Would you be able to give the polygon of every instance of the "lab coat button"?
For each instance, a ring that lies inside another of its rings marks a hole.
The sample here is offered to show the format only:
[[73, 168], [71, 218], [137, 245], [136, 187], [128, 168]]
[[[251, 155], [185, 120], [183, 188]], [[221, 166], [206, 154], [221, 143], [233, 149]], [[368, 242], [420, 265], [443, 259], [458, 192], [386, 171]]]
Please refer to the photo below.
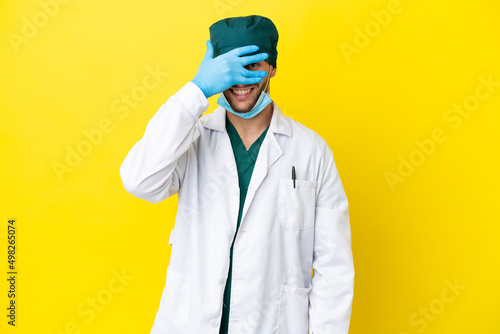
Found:
[[224, 280], [226, 279], [222, 277], [218, 280], [219, 284], [224, 285], [226, 280]]
[[219, 324], [217, 320], [212, 320], [210, 324], [212, 326], [210, 327], [216, 328]]
[[227, 234], [228, 238], [232, 238], [233, 234], [234, 233], [232, 229], [228, 229], [227, 232]]

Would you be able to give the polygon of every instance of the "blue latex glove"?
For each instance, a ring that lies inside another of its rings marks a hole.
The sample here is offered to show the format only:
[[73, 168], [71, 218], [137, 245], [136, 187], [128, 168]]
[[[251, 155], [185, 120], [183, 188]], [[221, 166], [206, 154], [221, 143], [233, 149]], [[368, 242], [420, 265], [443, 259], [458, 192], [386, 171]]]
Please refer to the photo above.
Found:
[[266, 53], [262, 53], [250, 56], [240, 57], [245, 54], [255, 52], [259, 47], [255, 45], [251, 45], [237, 48], [213, 58], [214, 52], [212, 44], [208, 39], [206, 53], [197, 73], [192, 81], [199, 87], [207, 98], [224, 91], [234, 85], [242, 84], [247, 85], [261, 82], [263, 77], [267, 75], [267, 71], [253, 71], [247, 70], [244, 66], [266, 59], [269, 55]]

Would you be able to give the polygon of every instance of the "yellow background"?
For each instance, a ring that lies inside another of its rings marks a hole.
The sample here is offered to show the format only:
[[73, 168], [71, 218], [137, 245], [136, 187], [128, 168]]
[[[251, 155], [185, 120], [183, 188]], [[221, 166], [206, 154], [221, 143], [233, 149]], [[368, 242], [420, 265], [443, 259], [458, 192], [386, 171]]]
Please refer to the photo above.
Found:
[[[124, 1], [68, 0], [64, 3], [10, 0], [0, 2], [1, 132], [0, 254], [2, 277], [7, 276], [6, 234], [9, 217], [18, 220], [18, 292], [17, 327], [6, 326], [7, 283], [4, 277], [0, 284], [1, 333], [149, 333], [159, 302], [170, 254], [168, 235], [174, 224], [176, 197], [155, 205], [129, 195], [122, 186], [118, 168], [133, 144], [141, 138], [148, 121], [167, 99], [194, 77], [204, 54], [209, 25], [225, 17], [258, 14], [272, 18], [279, 31], [277, 74], [271, 81], [271, 96], [285, 113], [321, 134], [331, 146], [349, 200], [356, 279], [350, 334], [500, 333], [499, 242], [498, 113], [500, 105], [500, 86], [496, 86], [460, 124], [444, 120], [450, 107], [472, 101], [482, 77], [500, 83], [500, 3], [495, 0], [456, 1], [402, 0], [398, 3], [384, 0], [289, 1], [231, 0], [209, 1]], [[86, 144], [85, 132], [99, 127], [104, 121], [107, 131], [82, 159], [58, 177], [53, 166], [66, 165], [67, 151]], [[386, 173], [397, 174], [401, 159], [425, 158], [403, 181], [390, 186]], [[429, 139], [437, 127], [446, 137], [429, 155], [421, 155], [415, 141]], [[163, 72], [154, 89], [141, 88], [149, 68]], [[147, 92], [135, 106], [126, 108], [120, 97]], [[374, 17], [384, 9], [392, 15], [383, 27]], [[446, 285], [455, 281], [465, 287], [456, 295]], [[121, 285], [114, 276], [124, 270], [130, 279]], [[358, 50], [347, 57], [341, 48], [348, 44]], [[91, 300], [96, 298], [98, 311], [91, 317]], [[209, 112], [216, 108], [216, 97], [211, 97]], [[368, 40], [358, 36], [370, 28]], [[26, 26], [35, 22], [40, 26], [30, 31]], [[428, 318], [420, 314], [431, 309]]]

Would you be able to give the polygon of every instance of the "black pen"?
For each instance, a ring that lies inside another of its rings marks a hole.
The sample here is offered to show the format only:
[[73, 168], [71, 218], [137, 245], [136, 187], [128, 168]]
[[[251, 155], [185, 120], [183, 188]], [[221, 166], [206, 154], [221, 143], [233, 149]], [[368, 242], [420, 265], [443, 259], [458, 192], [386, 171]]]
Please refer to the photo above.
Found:
[[296, 179], [295, 168], [296, 167], [292, 166], [292, 172], [293, 186], [295, 190], [295, 181]]

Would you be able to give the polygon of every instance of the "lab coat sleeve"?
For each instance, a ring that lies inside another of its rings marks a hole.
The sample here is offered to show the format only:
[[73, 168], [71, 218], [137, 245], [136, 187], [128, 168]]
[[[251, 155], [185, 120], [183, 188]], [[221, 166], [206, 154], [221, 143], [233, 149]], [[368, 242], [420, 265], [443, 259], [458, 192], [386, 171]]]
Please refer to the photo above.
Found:
[[348, 203], [333, 157], [331, 151], [327, 146], [323, 145], [324, 166], [318, 194], [315, 216], [315, 229], [313, 257], [313, 269], [312, 288], [309, 301], [309, 334], [347, 334], [349, 329], [354, 286], [354, 269], [351, 245], [351, 236], [348, 207]]
[[208, 108], [209, 103], [200, 89], [193, 82], [189, 82], [163, 104], [149, 122], [142, 139], [133, 146], [120, 167], [120, 172], [124, 188], [135, 196], [153, 203], [157, 203], [176, 193], [180, 188], [186, 167], [188, 151], [195, 140], [201, 135], [196, 125], [199, 118]]

